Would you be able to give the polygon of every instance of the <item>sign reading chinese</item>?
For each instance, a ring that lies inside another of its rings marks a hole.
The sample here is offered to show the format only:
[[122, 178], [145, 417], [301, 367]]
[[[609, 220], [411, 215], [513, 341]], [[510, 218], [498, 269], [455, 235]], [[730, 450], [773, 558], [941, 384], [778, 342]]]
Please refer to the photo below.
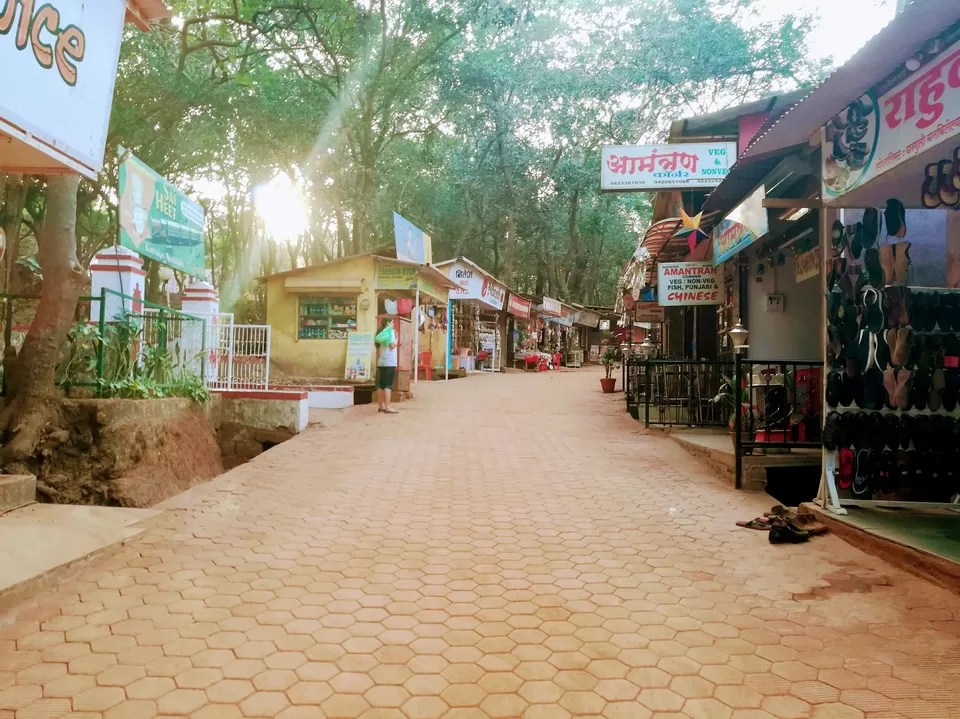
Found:
[[386, 290], [416, 290], [418, 281], [418, 271], [416, 267], [410, 267], [401, 265], [385, 264], [381, 264], [377, 266], [376, 283], [376, 288]]
[[737, 158], [737, 143], [686, 143], [639, 146], [609, 146], [602, 149], [601, 178], [601, 190], [606, 191], [655, 191], [685, 188], [705, 188], [718, 186], [726, 176]]
[[5, 143], [0, 158], [0, 169], [33, 173], [68, 168], [95, 181], [102, 167], [125, 14], [125, 0], [46, 0], [3, 0], [0, 4], [0, 131], [14, 139], [13, 143]]
[[808, 279], [814, 278], [820, 274], [821, 257], [820, 248], [818, 247], [807, 252], [799, 254], [795, 257], [796, 269], [796, 282], [799, 283]]
[[512, 293], [511, 292], [507, 307], [509, 313], [517, 317], [524, 318], [529, 318], [533, 304], [529, 301]]
[[360, 381], [372, 379], [372, 361], [374, 342], [374, 334], [350, 332], [347, 341], [345, 369], [344, 379]]
[[956, 42], [922, 68], [879, 97], [872, 91], [863, 96], [826, 125], [822, 130], [823, 196], [825, 203], [833, 201], [934, 146], [960, 134], [960, 42]]
[[119, 169], [120, 244], [192, 277], [204, 277], [205, 271], [204, 209], [130, 153], [120, 146], [119, 154], [122, 159]]
[[710, 262], [690, 262], [688, 263], [662, 263], [658, 265], [659, 292], [659, 305], [666, 306], [718, 305], [722, 303], [719, 269]]
[[633, 319], [638, 322], [651, 323], [663, 323], [665, 320], [665, 309], [656, 302], [640, 302], [635, 305]]
[[748, 197], [714, 228], [712, 235], [714, 264], [718, 265], [738, 253], [769, 232], [769, 224], [767, 210], [762, 206], [765, 195], [765, 189], [760, 187]]
[[472, 263], [461, 259], [450, 263], [443, 263], [437, 267], [446, 274], [457, 287], [452, 290], [453, 299], [467, 299], [478, 300], [497, 310], [502, 310], [506, 301], [506, 287]]

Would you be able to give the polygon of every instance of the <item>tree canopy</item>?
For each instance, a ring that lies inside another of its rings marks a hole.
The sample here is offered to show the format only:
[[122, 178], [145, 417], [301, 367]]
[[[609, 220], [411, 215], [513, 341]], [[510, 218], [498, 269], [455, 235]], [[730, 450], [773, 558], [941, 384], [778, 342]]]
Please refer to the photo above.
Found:
[[[662, 139], [671, 120], [732, 105], [811, 81], [823, 70], [803, 55], [810, 18], [788, 15], [777, 23], [756, 23], [752, 0], [168, 0], [175, 17], [147, 33], [128, 31], [122, 49], [107, 154], [122, 143], [161, 174], [201, 199], [207, 210], [208, 264], [226, 307], [242, 311], [255, 297], [259, 275], [370, 249], [392, 241], [392, 210], [402, 214], [433, 236], [435, 260], [464, 254], [518, 289], [591, 304], [611, 302], [618, 273], [649, 216], [648, 196], [599, 193], [600, 145]], [[35, 230], [44, 213], [43, 178], [8, 178], [0, 186], [3, 225], [12, 242], [2, 280], [9, 291], [27, 279], [22, 260], [36, 252]], [[115, 157], [97, 183], [81, 182], [78, 200], [78, 258], [83, 264], [116, 237]], [[296, 236], [272, 236], [255, 212], [253, 189], [284, 172], [303, 190], [308, 218]]]

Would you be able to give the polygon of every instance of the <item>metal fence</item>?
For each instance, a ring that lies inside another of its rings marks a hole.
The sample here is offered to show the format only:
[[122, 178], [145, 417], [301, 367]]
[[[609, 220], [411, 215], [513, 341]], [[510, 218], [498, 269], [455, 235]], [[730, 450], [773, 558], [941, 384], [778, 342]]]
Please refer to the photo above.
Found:
[[734, 367], [731, 363], [719, 362], [668, 360], [649, 360], [638, 363], [643, 375], [630, 384], [636, 388], [638, 404], [642, 398], [644, 426], [727, 427], [731, 413], [716, 399], [733, 378]]
[[754, 360], [737, 356], [735, 363], [735, 385], [739, 390], [739, 411], [735, 412], [734, 439], [736, 462], [736, 487], [742, 488], [742, 458], [760, 449], [767, 451], [787, 451], [795, 449], [819, 450], [821, 443], [821, 430], [823, 425], [822, 402], [822, 362], [787, 360]]
[[265, 390], [269, 387], [271, 330], [270, 325], [254, 325], [216, 324], [209, 328], [212, 336], [211, 349], [207, 371], [206, 380], [209, 387], [222, 390]]
[[[201, 316], [191, 315], [104, 288], [99, 297], [80, 297], [75, 317], [76, 323], [69, 333], [58, 366], [57, 383], [63, 387], [84, 387], [95, 391], [97, 395], [154, 391], [180, 384], [189, 377], [211, 389], [268, 390], [270, 374], [270, 327], [265, 325], [234, 325], [232, 313]], [[0, 295], [3, 302], [3, 348], [10, 346], [19, 351], [33, 321], [40, 297], [30, 295]], [[1, 389], [6, 392], [6, 376]]]

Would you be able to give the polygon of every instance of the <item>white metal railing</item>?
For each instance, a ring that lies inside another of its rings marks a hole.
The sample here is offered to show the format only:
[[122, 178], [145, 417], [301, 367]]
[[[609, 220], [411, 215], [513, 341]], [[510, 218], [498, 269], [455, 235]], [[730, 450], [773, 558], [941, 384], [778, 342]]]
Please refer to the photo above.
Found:
[[[236, 325], [233, 313], [202, 313], [190, 316], [198, 318], [195, 322], [167, 320], [168, 330], [168, 349], [198, 376], [202, 373], [207, 387], [216, 390], [266, 391], [269, 387], [271, 326], [267, 325]], [[145, 325], [156, 323], [159, 310], [147, 310], [144, 314]]]
[[210, 389], [265, 391], [269, 388], [271, 327], [267, 325], [248, 325], [223, 324], [210, 326], [212, 337], [207, 359], [207, 385]]

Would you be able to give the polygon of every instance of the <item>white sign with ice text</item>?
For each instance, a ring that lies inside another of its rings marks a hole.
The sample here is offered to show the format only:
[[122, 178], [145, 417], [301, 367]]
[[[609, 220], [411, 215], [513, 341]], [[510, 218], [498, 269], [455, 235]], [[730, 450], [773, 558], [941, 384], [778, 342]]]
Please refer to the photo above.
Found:
[[718, 269], [710, 262], [687, 262], [685, 263], [662, 263], [658, 265], [658, 276], [659, 282], [658, 291], [659, 305], [666, 306], [718, 305], [722, 303], [721, 281]]
[[[50, 158], [93, 179], [102, 168], [126, 8], [124, 0], [0, 0], [0, 130], [27, 146], [33, 157]], [[41, 165], [16, 167], [18, 154], [11, 149], [10, 159], [0, 156], [0, 168], [25, 171], [42, 169]]]

